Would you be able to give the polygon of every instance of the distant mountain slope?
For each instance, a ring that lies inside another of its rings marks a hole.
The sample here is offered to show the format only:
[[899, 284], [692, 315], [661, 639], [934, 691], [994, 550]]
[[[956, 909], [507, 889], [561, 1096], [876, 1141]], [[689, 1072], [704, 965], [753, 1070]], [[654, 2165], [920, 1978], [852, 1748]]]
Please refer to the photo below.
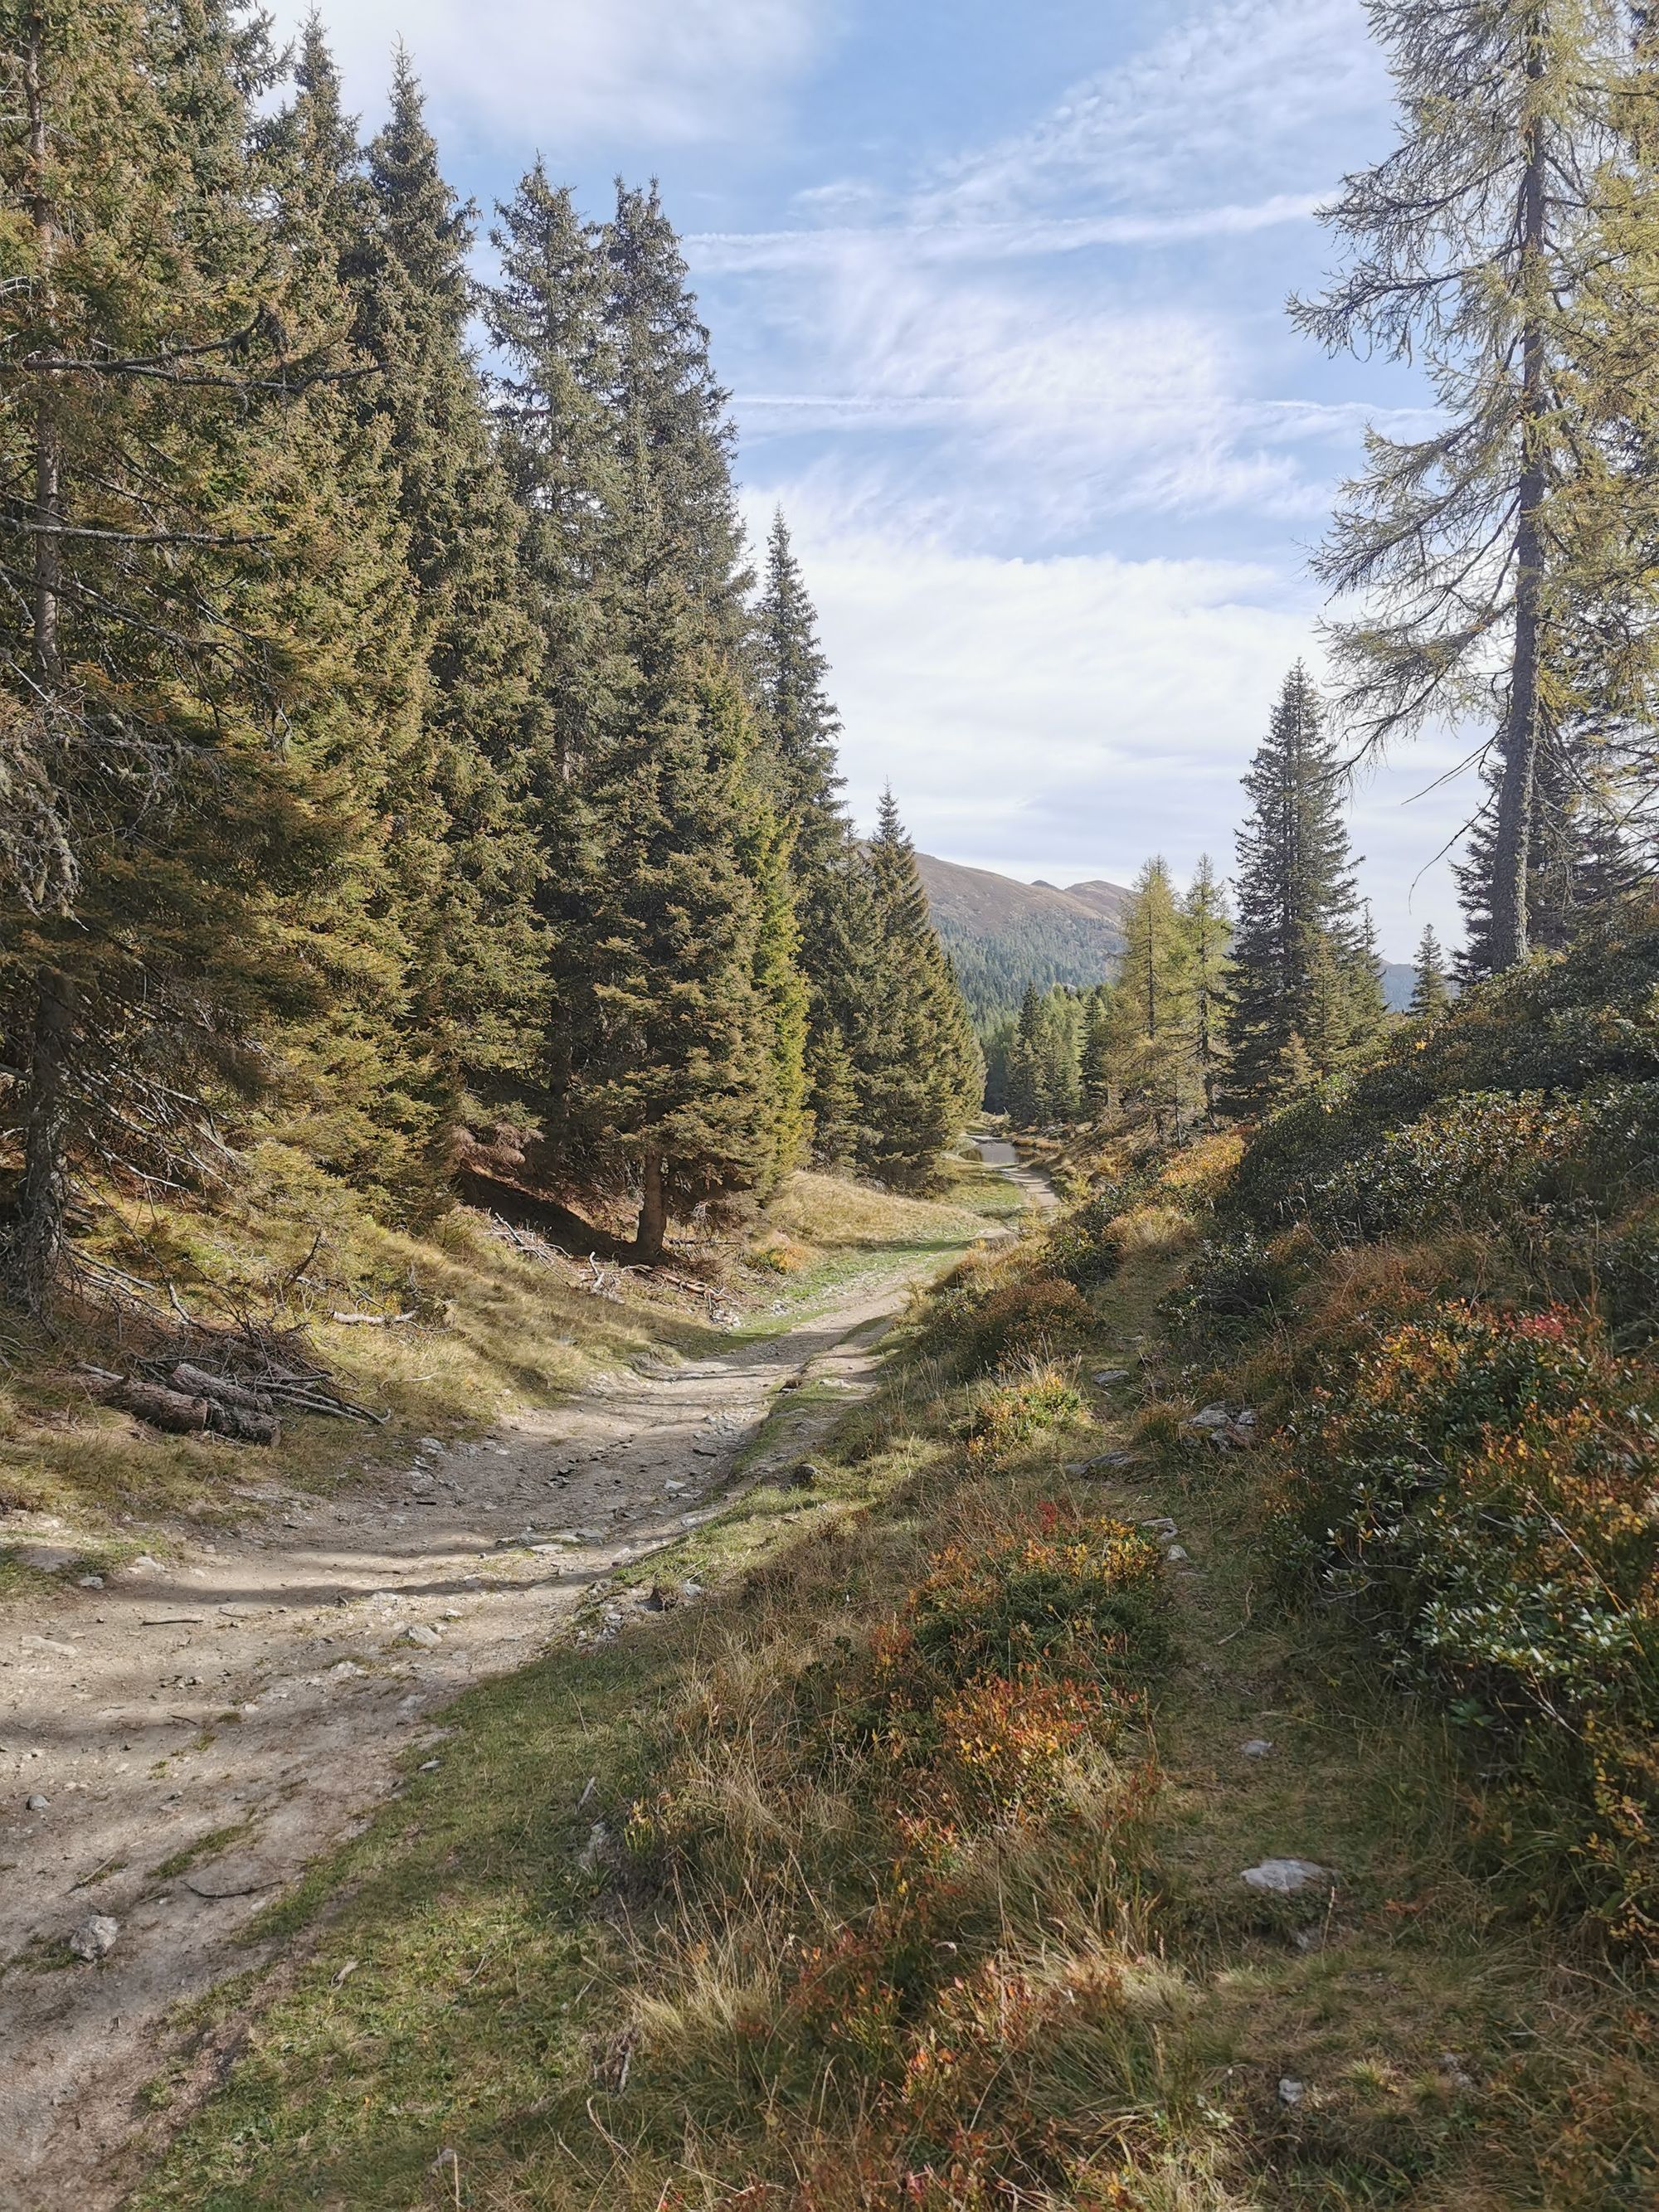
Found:
[[939, 935], [953, 960], [969, 1006], [981, 1024], [1018, 1006], [1028, 986], [1092, 985], [1106, 977], [1123, 949], [1120, 917], [1131, 895], [1121, 888], [1102, 880], [1061, 889], [1045, 884], [1025, 884], [995, 873], [918, 854], [918, 865]]

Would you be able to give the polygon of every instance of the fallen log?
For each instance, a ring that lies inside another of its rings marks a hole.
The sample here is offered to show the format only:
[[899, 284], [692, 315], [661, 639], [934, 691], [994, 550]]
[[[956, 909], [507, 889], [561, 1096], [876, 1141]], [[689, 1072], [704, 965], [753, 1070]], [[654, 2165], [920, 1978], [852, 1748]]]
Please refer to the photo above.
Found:
[[281, 1421], [271, 1413], [252, 1411], [234, 1404], [210, 1402], [208, 1420], [209, 1431], [233, 1440], [270, 1447], [281, 1442]]
[[210, 1401], [202, 1395], [188, 1395], [164, 1386], [127, 1379], [110, 1393], [110, 1402], [144, 1420], [148, 1425], [170, 1433], [202, 1433], [209, 1424]]
[[181, 1362], [172, 1370], [171, 1380], [179, 1389], [195, 1395], [204, 1395], [225, 1405], [262, 1414], [270, 1414], [275, 1408], [270, 1395], [230, 1379], [213, 1375], [186, 1362]]

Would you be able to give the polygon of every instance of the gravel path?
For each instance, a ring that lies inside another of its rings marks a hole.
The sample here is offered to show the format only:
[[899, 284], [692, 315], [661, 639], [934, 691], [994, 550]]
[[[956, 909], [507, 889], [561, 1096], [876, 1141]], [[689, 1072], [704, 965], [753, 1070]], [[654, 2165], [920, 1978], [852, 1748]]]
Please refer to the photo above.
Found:
[[[581, 1596], [611, 1568], [670, 1543], [735, 1491], [734, 1461], [791, 1378], [842, 1384], [848, 1401], [873, 1385], [874, 1339], [918, 1273], [915, 1267], [868, 1279], [783, 1337], [659, 1372], [608, 1377], [557, 1411], [450, 1449], [424, 1449], [409, 1471], [325, 1502], [271, 1484], [247, 1498], [258, 1519], [216, 1542], [168, 1530], [166, 1562], [126, 1569], [100, 1589], [73, 1589], [7, 1611], [0, 1628], [0, 2204], [21, 2212], [100, 2212], [131, 2188], [148, 2131], [137, 2096], [166, 2056], [165, 2014], [238, 1971], [280, 1964], [241, 1931], [319, 1853], [367, 1822], [411, 1744], [431, 1739], [441, 1709], [467, 1685], [525, 1663], [568, 1628]], [[791, 1465], [840, 1415], [819, 1393], [770, 1434], [765, 1462], [745, 1470], [745, 1482]], [[95, 1916], [118, 1929], [101, 1960], [74, 1958], [70, 1940], [96, 1951]]]

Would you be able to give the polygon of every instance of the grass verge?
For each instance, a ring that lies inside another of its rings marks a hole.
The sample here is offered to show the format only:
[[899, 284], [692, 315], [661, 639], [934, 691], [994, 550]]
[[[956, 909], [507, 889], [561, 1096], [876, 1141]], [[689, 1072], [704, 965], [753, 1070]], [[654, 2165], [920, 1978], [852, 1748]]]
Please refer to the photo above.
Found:
[[[1617, 2212], [1656, 2202], [1653, 2016], [1647, 1991], [1520, 1911], [1469, 1855], [1468, 1775], [1434, 1719], [1385, 1698], [1339, 1628], [1273, 1607], [1258, 1583], [1247, 1466], [1181, 1441], [1182, 1399], [1152, 1316], [1180, 1262], [1156, 1239], [1091, 1290], [1067, 1359], [1028, 1346], [969, 1359], [935, 1320], [823, 1454], [812, 1530], [776, 1533], [709, 1595], [472, 1693], [454, 1707], [441, 1762], [269, 1917], [264, 1932], [313, 1946], [230, 2075], [133, 2201], [139, 2211], [253, 2212], [253, 2207], [777, 2208], [797, 2211], [1243, 2212], [1407, 2206], [1426, 2212]], [[1327, 1874], [1287, 1898], [1252, 1890], [1241, 1870], [1273, 1856], [1316, 1862]], [[1024, 1253], [977, 1271], [993, 1296], [1032, 1272]], [[1161, 1563], [1140, 1522], [1174, 1520], [1182, 1552]], [[1103, 1479], [1077, 1471], [1109, 1447], [1139, 1455]], [[1132, 1365], [1127, 1385], [1086, 1382], [1099, 1360]], [[775, 1494], [758, 1492], [736, 1513], [776, 1518]]]

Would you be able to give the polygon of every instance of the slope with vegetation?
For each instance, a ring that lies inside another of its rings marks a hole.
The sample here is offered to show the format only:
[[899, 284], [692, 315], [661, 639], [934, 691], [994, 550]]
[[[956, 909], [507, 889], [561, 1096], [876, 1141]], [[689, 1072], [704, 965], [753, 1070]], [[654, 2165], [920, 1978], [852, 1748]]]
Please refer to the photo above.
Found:
[[1651, 1942], [1654, 1689], [1650, 1316], [1638, 1291], [1653, 1187], [1644, 1093], [1652, 1086], [1659, 918], [1558, 964], [1481, 988], [1371, 1072], [1319, 1090], [1261, 1129], [1168, 1142], [1143, 1118], [1070, 1148], [1068, 1212], [1010, 1252], [973, 1259], [915, 1318], [881, 1395], [818, 1460], [810, 1527], [757, 1563], [738, 1515], [725, 1540], [745, 1557], [709, 1605], [564, 1655], [461, 1707], [443, 1768], [318, 1877], [282, 1925], [315, 1927], [316, 1950], [139, 2203], [409, 2203], [453, 2184], [475, 2203], [936, 2206], [1548, 2208], [1613, 2212], [1652, 2194], [1659, 2021], [1640, 1964]]

